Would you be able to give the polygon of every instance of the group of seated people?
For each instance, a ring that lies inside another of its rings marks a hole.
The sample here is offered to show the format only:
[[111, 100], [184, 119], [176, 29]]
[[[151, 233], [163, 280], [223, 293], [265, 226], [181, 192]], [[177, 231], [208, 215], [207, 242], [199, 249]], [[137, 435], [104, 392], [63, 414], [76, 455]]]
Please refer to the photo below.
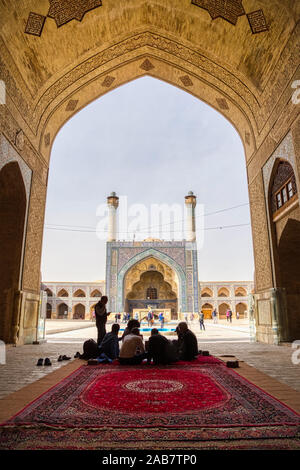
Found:
[[176, 328], [177, 340], [170, 341], [164, 336], [159, 333], [158, 329], [154, 328], [151, 331], [151, 335], [144, 345], [143, 338], [139, 331], [140, 324], [138, 320], [132, 319], [128, 323], [121, 338], [119, 335], [120, 324], [113, 324], [110, 332], [106, 334], [98, 347], [98, 350], [94, 352], [94, 357], [100, 362], [111, 362], [117, 358], [120, 364], [125, 365], [135, 365], [140, 364], [146, 359], [148, 363], [161, 364], [170, 364], [180, 360], [187, 361], [193, 360], [198, 354], [198, 346], [197, 339], [194, 333], [189, 330], [186, 322], [180, 322]]

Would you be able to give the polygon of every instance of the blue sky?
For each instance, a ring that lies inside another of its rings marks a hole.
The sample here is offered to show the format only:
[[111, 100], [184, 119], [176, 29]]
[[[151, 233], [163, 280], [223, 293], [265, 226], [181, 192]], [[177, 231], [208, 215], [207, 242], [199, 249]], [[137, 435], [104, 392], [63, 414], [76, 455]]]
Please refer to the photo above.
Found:
[[[58, 134], [53, 146], [50, 165], [45, 223], [47, 228], [51, 224], [56, 230], [45, 228], [42, 261], [42, 277], [44, 281], [93, 281], [105, 278], [105, 241], [98, 238], [94, 232], [99, 221], [96, 215], [97, 207], [106, 202], [106, 197], [114, 190], [118, 195], [127, 196], [129, 205], [139, 203], [150, 209], [151, 204], [183, 204], [185, 195], [191, 190], [196, 194], [198, 203], [204, 205], [204, 214], [248, 203], [248, 192], [244, 151], [240, 138], [233, 127], [221, 114], [184, 91], [149, 77], [144, 77], [112, 91], [89, 105], [68, 121]], [[212, 227], [250, 223], [249, 206], [245, 205], [239, 208], [204, 217], [204, 242], [198, 257], [200, 280], [252, 280], [254, 271], [251, 230], [250, 225], [225, 229], [207, 230]], [[87, 232], [77, 230], [92, 230]]]

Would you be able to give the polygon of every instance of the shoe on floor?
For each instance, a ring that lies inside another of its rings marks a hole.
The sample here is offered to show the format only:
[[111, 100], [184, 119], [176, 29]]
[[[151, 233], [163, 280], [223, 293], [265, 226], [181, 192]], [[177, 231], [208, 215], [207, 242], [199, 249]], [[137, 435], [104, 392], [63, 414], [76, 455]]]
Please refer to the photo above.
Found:
[[62, 358], [62, 360], [69, 360], [72, 358], [65, 355], [63, 355]]
[[43, 364], [43, 358], [39, 358], [37, 364], [35, 365], [39, 366], [42, 366]]
[[63, 360], [63, 356], [61, 354], [58, 358], [58, 362], [61, 362]]
[[45, 358], [44, 365], [47, 366], [51, 366], [52, 364], [49, 358]]
[[79, 358], [81, 356], [80, 352], [77, 351], [75, 355], [74, 354], [74, 358]]

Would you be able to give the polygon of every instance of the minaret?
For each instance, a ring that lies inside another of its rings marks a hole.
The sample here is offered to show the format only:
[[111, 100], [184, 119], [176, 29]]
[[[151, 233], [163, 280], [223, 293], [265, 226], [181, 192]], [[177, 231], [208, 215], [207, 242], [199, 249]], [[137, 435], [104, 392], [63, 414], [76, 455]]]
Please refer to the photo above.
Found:
[[196, 232], [195, 217], [196, 197], [191, 190], [188, 194], [189, 195], [185, 196], [185, 202], [187, 210], [187, 214], [186, 235], [186, 239], [187, 241], [192, 242], [196, 240]]
[[110, 196], [107, 197], [108, 213], [108, 242], [115, 241], [116, 241], [117, 229], [117, 210], [119, 203], [119, 198], [117, 197], [115, 192], [112, 192]]

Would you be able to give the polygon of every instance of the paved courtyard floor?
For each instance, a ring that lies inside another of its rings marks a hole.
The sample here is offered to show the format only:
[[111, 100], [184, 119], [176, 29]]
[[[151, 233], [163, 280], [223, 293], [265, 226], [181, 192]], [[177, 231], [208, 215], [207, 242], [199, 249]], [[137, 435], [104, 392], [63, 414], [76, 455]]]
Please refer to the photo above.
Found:
[[[52, 322], [51, 328], [47, 325], [47, 342], [36, 345], [26, 345], [18, 347], [8, 347], [6, 351], [6, 364], [0, 364], [0, 399], [39, 379], [73, 361], [74, 355], [77, 351], [82, 352], [82, 346], [85, 339], [96, 338], [96, 328], [94, 323], [76, 322], [79, 324], [63, 325], [63, 329], [77, 327], [70, 331], [62, 331], [58, 333], [52, 333], [60, 328]], [[208, 350], [212, 354], [217, 356], [226, 355], [232, 355], [249, 365], [300, 392], [300, 364], [293, 364], [292, 359], [293, 349], [289, 346], [275, 346], [250, 342], [249, 329], [246, 322], [236, 322], [230, 325], [225, 322], [217, 324], [207, 321], [205, 325], [206, 331], [200, 331], [198, 322], [191, 323], [190, 327], [195, 333], [198, 339], [199, 349]], [[37, 359], [49, 357], [52, 362], [52, 366], [36, 367]], [[71, 357], [70, 361], [57, 362], [58, 356], [65, 354]], [[110, 330], [109, 323], [106, 331]], [[173, 336], [168, 336], [171, 340]]]

